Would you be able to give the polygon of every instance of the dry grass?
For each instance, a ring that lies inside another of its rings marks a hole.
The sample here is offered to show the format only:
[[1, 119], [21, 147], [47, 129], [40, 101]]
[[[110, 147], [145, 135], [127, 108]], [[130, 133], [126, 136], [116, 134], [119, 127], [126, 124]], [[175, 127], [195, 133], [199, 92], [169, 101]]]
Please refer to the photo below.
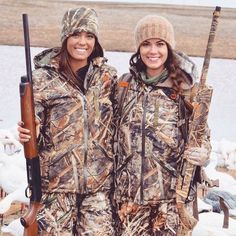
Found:
[[13, 221], [14, 220], [22, 216], [25, 211], [26, 211], [27, 207], [22, 204], [19, 202], [16, 202], [12, 203], [11, 207], [7, 212], [2, 215], [0, 215], [0, 235], [3, 236], [11, 236], [11, 234], [7, 233], [5, 233], [1, 232], [1, 229], [2, 225], [7, 225]]
[[[31, 44], [34, 46], [51, 47], [60, 45], [59, 39], [60, 29], [60, 21], [66, 9], [82, 6], [87, 6], [96, 9], [99, 16], [100, 24], [100, 41], [104, 48], [109, 51], [134, 51], [133, 30], [137, 21], [143, 16], [149, 14], [159, 14], [166, 17], [173, 23], [176, 33], [177, 49], [183, 51], [191, 56], [204, 56], [210, 28], [212, 15], [214, 8], [210, 7], [192, 7], [169, 5], [147, 4], [135, 4], [99, 3], [82, 1], [44, 0], [24, 0], [1, 0], [0, 7], [1, 20], [0, 23], [1, 32], [0, 39], [0, 44], [15, 45], [23, 45], [22, 21], [21, 18], [22, 13], [26, 13], [29, 15], [31, 40]], [[236, 9], [222, 9], [214, 45], [212, 56], [220, 58], [236, 58], [235, 50], [236, 46], [236, 33], [235, 29], [236, 21]]]
[[222, 167], [218, 167], [216, 170], [220, 172], [226, 173], [232, 176], [232, 178], [233, 176], [236, 181], [236, 171], [231, 169], [232, 170]]

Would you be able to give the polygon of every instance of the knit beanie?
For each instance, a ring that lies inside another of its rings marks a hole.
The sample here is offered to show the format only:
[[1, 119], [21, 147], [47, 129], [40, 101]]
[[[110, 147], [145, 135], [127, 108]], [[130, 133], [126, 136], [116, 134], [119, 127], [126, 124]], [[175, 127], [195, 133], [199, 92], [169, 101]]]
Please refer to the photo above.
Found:
[[61, 40], [62, 44], [64, 40], [76, 32], [84, 31], [92, 33], [97, 37], [98, 37], [98, 20], [97, 15], [94, 9], [87, 8], [83, 7], [75, 9], [69, 9], [64, 15], [62, 21]]
[[165, 18], [160, 16], [154, 15], [148, 15], [146, 16], [140, 20], [138, 22], [135, 28], [134, 35], [135, 33], [135, 38], [136, 48], [138, 49], [141, 43], [146, 40], [152, 38], [158, 38], [168, 43], [171, 47], [173, 49], [175, 48], [175, 44], [174, 31], [172, 24]]

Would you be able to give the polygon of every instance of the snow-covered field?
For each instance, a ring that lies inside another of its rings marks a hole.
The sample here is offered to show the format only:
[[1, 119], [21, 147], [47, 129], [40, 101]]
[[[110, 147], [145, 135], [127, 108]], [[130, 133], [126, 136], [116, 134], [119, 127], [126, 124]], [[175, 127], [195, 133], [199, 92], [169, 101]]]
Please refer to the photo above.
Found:
[[[208, 75], [208, 82], [214, 89], [210, 110], [209, 121], [209, 125], [211, 129], [212, 139], [219, 141], [224, 138], [232, 142], [236, 142], [236, 94], [235, 96], [236, 86], [235, 76], [236, 72], [236, 60], [218, 59], [211, 59]], [[24, 47], [8, 46], [0, 46], [0, 97], [1, 95], [0, 106], [1, 110], [0, 117], [0, 128], [5, 128], [10, 127], [15, 124], [20, 120], [19, 105], [19, 88], [20, 77], [26, 73], [25, 64]], [[128, 63], [131, 53], [113, 52], [105, 52], [105, 54], [108, 59], [110, 64], [116, 67], [120, 75], [123, 73], [128, 71]], [[200, 75], [203, 62], [202, 58], [193, 57], [192, 59], [197, 65], [199, 69], [199, 73]], [[31, 48], [32, 57], [43, 49], [41, 48]]]
[[[18, 88], [21, 75], [25, 75], [25, 60], [23, 47], [7, 46], [0, 46], [0, 94], [1, 98], [0, 103], [1, 110], [0, 117], [0, 185], [8, 194], [0, 203], [0, 214], [6, 211], [9, 207], [12, 201], [18, 200], [26, 203], [28, 202], [24, 195], [24, 190], [26, 186], [25, 160], [23, 155], [22, 146], [17, 142], [15, 134], [17, 121], [20, 120], [19, 103], [19, 93]], [[209, 124], [212, 131], [212, 143], [213, 149], [210, 163], [205, 170], [210, 179], [219, 179], [220, 184], [220, 188], [214, 188], [215, 190], [224, 191], [233, 198], [235, 202], [230, 204], [230, 214], [236, 216], [236, 185], [236, 180], [226, 174], [215, 171], [215, 166], [224, 166], [236, 172], [236, 97], [234, 93], [236, 86], [236, 82], [234, 78], [236, 73], [236, 60], [212, 59], [210, 64], [208, 80], [209, 84], [213, 86], [214, 90], [209, 120]], [[194, 230], [193, 236], [205, 236], [209, 235], [216, 236], [236, 236], [236, 221], [230, 218], [229, 229], [222, 228], [223, 222], [223, 214], [212, 212], [212, 206], [206, 204], [199, 200], [199, 211], [210, 209], [210, 212], [200, 213], [199, 217], [200, 221]], [[105, 55], [109, 59], [109, 63], [117, 68], [120, 75], [128, 70], [128, 63], [131, 53], [106, 52]], [[2, 230], [8, 230], [15, 231], [14, 235], [21, 236], [23, 229], [18, 220], [17, 220], [7, 227], [2, 227]], [[202, 58], [191, 58], [198, 66], [200, 73], [203, 60]], [[41, 48], [31, 48], [32, 57], [43, 49]], [[9, 146], [11, 142], [15, 145]], [[14, 175], [14, 179], [9, 177]], [[5, 144], [6, 149], [2, 148]]]

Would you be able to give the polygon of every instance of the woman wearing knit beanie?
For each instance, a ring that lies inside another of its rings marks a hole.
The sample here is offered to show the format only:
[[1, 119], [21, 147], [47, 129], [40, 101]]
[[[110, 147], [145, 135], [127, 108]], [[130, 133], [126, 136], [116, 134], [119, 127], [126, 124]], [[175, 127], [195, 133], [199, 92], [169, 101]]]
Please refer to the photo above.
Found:
[[[112, 178], [111, 173], [113, 169], [113, 156], [110, 144], [112, 137], [111, 119], [112, 115], [112, 104], [110, 100], [110, 90], [112, 81], [116, 79], [116, 70], [105, 63], [107, 61], [103, 56], [103, 51], [98, 40], [98, 21], [96, 12], [92, 9], [82, 7], [66, 11], [62, 21], [61, 42], [61, 47], [45, 50], [34, 58], [36, 70], [33, 71], [33, 84], [36, 114], [39, 130], [38, 142], [42, 183], [42, 207], [39, 211], [37, 216], [39, 235], [59, 235], [63, 236], [70, 235], [116, 235], [113, 225], [110, 195]], [[18, 129], [21, 142], [27, 142], [30, 138], [29, 131], [20, 126]]]
[[[182, 158], [186, 158], [194, 165], [202, 166], [208, 161], [211, 148], [208, 133], [206, 133], [201, 147], [187, 147], [186, 143], [189, 133], [188, 126], [192, 111], [190, 92], [196, 79], [196, 68], [189, 58], [182, 53], [178, 53], [174, 50], [175, 42], [173, 26], [166, 18], [155, 15], [148, 15], [138, 22], [135, 29], [135, 41], [137, 50], [130, 60], [130, 73], [122, 75], [116, 87], [115, 97], [116, 103], [114, 118], [116, 123], [117, 131], [115, 136], [118, 141], [117, 151], [118, 155], [117, 162], [115, 199], [118, 207], [120, 222], [121, 235], [160, 235], [164, 236], [177, 235], [189, 235], [196, 222], [193, 218], [188, 219], [191, 223], [191, 228], [181, 222], [176, 204], [176, 182], [180, 169], [180, 162]], [[194, 192], [190, 192], [189, 201], [191, 201]], [[192, 187], [196, 187], [195, 181]]]

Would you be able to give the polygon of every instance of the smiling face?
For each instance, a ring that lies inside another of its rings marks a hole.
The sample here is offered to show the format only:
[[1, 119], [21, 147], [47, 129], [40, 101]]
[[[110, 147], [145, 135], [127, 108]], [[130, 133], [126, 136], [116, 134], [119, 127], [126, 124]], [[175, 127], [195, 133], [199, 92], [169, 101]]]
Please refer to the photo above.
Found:
[[140, 55], [143, 62], [146, 66], [146, 71], [148, 76], [151, 77], [157, 76], [161, 74], [161, 73], [165, 67], [165, 63], [167, 59], [168, 55], [168, 48], [166, 42], [157, 38], [152, 38], [154, 39], [148, 39], [141, 43], [140, 48]]
[[70, 64], [73, 71], [76, 71], [81, 68], [87, 65], [88, 61], [88, 57], [90, 56], [94, 49], [95, 43], [95, 36], [91, 33], [82, 31], [74, 34], [67, 39], [67, 50], [69, 54], [70, 58]]

